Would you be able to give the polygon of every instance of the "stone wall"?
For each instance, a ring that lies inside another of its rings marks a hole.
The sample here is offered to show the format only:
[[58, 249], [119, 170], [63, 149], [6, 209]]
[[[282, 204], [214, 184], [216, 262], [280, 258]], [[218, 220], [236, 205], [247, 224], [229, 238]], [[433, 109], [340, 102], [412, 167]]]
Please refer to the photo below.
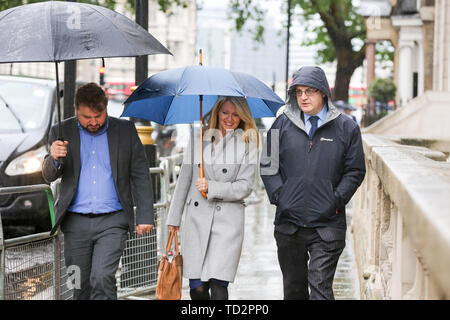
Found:
[[[448, 268], [450, 261], [450, 164], [447, 160], [448, 154], [424, 147], [401, 144], [401, 139], [365, 133], [363, 139], [367, 170], [366, 178], [354, 197], [354, 210], [351, 228], [354, 238], [355, 257], [359, 276], [361, 299], [450, 299], [450, 275]], [[407, 140], [408, 144], [412, 144], [413, 140]]]

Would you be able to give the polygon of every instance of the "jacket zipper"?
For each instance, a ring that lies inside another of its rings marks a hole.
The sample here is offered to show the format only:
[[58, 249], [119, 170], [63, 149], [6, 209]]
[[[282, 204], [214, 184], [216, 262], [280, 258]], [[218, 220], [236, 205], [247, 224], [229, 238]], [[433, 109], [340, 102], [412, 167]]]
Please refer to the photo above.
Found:
[[[307, 161], [305, 170], [309, 173], [310, 171], [309, 166], [310, 168], [310, 154], [312, 147], [312, 140], [313, 139], [309, 140], [309, 149], [307, 153]], [[310, 194], [309, 193], [309, 188], [307, 188], [306, 191], [304, 202], [304, 206], [306, 211], [308, 210], [308, 206]], [[302, 221], [304, 227], [307, 227], [307, 225]]]
[[[310, 152], [312, 148], [312, 144], [313, 146], [312, 141], [312, 137], [309, 141], [309, 148], [308, 155]], [[338, 208], [336, 208], [335, 214], [338, 214], [339, 213]], [[308, 162], [307, 167], [309, 170], [309, 154], [308, 156]], [[306, 201], [305, 202], [306, 204]]]

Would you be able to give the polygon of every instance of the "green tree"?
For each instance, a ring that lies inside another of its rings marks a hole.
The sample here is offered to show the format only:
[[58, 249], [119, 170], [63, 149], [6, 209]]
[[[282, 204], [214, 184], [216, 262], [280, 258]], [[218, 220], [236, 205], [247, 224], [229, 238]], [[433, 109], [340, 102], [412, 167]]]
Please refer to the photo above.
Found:
[[[319, 45], [316, 60], [318, 64], [337, 61], [333, 100], [348, 100], [348, 89], [354, 70], [363, 64], [366, 47], [365, 43], [366, 31], [363, 19], [357, 12], [351, 0], [292, 0], [292, 12], [295, 7], [300, 7], [302, 12], [299, 18], [305, 26], [305, 34], [312, 34], [300, 45], [304, 46], [313, 45]], [[248, 20], [255, 20], [259, 25], [255, 34], [255, 38], [260, 40], [264, 31], [260, 23], [265, 13], [260, 8], [260, 0], [230, 0], [230, 15], [235, 21], [236, 29], [240, 31]], [[287, 1], [283, 0], [284, 6], [287, 7]], [[310, 23], [314, 21], [319, 23]]]
[[377, 101], [384, 103], [386, 103], [395, 98], [396, 91], [396, 87], [393, 79], [389, 78], [376, 78], [369, 84], [368, 91], [371, 97], [372, 97]]

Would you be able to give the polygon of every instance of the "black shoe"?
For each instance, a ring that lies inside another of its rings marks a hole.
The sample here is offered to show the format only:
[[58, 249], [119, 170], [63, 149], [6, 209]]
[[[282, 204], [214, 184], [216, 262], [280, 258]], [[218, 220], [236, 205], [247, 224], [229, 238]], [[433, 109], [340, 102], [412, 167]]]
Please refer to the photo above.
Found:
[[228, 292], [227, 287], [222, 286], [215, 282], [211, 280], [210, 282], [211, 292], [211, 300], [228, 300]]
[[209, 284], [207, 283], [204, 284], [194, 289], [190, 289], [190, 296], [192, 300], [210, 300], [209, 288]]

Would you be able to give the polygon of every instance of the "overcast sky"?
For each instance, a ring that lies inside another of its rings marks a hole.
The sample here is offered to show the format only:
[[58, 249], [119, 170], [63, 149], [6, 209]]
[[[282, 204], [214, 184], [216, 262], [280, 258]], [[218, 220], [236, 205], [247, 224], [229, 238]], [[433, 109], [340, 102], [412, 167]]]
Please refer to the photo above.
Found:
[[[267, 10], [267, 14], [270, 15], [272, 20], [275, 20], [274, 24], [277, 28], [281, 28], [284, 21], [286, 17], [280, 13], [280, 9], [284, 0], [259, 0], [261, 7]], [[203, 8], [223, 8], [224, 11], [227, 10], [229, 1], [227, 0], [197, 0], [198, 2], [203, 3]]]

